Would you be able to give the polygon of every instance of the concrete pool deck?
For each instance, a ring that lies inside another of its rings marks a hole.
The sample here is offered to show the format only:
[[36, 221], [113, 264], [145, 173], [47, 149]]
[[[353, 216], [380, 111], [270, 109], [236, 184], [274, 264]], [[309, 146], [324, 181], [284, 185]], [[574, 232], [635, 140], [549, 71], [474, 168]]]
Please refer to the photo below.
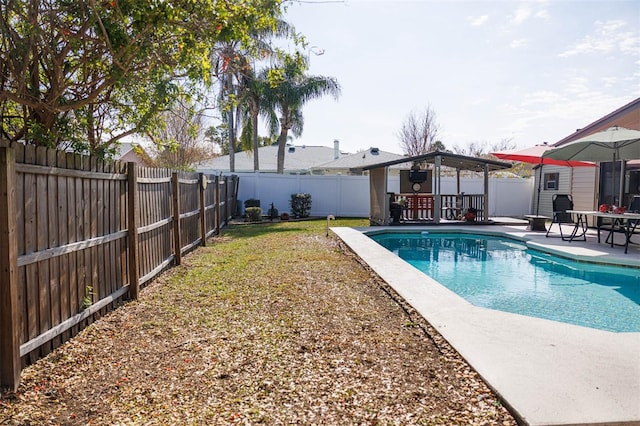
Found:
[[366, 236], [362, 231], [440, 231], [449, 230], [503, 234], [527, 241], [531, 247], [583, 260], [626, 265], [640, 268], [640, 246], [630, 246], [626, 255], [621, 248], [597, 243], [594, 232], [590, 230], [586, 242], [566, 242], [558, 238], [545, 238], [544, 233], [527, 231], [521, 226], [468, 226], [408, 227], [330, 228], [339, 237], [426, 319], [467, 361], [500, 397], [519, 421], [531, 425], [620, 424], [640, 424], [640, 333], [615, 333], [498, 311], [474, 306], [388, 251]]

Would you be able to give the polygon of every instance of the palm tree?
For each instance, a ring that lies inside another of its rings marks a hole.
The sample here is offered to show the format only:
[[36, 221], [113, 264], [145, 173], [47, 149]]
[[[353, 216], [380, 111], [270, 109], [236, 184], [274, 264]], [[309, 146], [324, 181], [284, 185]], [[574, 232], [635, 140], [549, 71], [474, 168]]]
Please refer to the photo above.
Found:
[[[220, 102], [222, 113], [227, 122], [229, 140], [230, 172], [235, 170], [235, 156], [237, 135], [240, 128], [249, 127], [244, 133], [251, 136], [253, 143], [249, 148], [254, 150], [254, 169], [259, 171], [258, 149], [258, 117], [262, 110], [260, 101], [262, 89], [265, 83], [256, 79], [252, 64], [257, 60], [262, 60], [276, 54], [269, 41], [274, 37], [286, 37], [292, 34], [293, 29], [286, 21], [276, 19], [275, 26], [250, 34], [250, 40], [246, 43], [238, 41], [226, 42], [214, 47], [212, 54], [215, 65], [214, 73], [219, 76], [221, 85]], [[242, 110], [246, 111], [245, 117], [241, 117]]]
[[263, 94], [268, 83], [267, 81], [261, 78], [251, 70], [242, 80], [239, 89], [239, 97], [238, 101], [240, 109], [242, 124], [242, 132], [243, 146], [253, 151], [254, 167], [254, 172], [259, 170], [259, 153], [258, 149], [260, 145], [258, 130], [258, 121], [260, 113], [268, 116], [263, 100]]
[[222, 117], [225, 119], [228, 133], [228, 149], [230, 161], [230, 171], [234, 173], [235, 169], [236, 133], [234, 115], [235, 106], [234, 101], [236, 97], [236, 86], [234, 83], [235, 76], [240, 72], [239, 68], [243, 65], [239, 60], [238, 50], [240, 46], [240, 42], [235, 41], [231, 42], [224, 42], [212, 50], [212, 61], [214, 64], [214, 75], [218, 77], [220, 82], [219, 105]]
[[[279, 127], [277, 167], [277, 174], [284, 174], [284, 163], [285, 149], [289, 130], [291, 130], [294, 136], [301, 136], [303, 129], [304, 121], [301, 108], [310, 100], [319, 98], [327, 94], [332, 95], [336, 100], [340, 94], [340, 85], [334, 77], [312, 76], [306, 74], [308, 67], [308, 59], [298, 52], [292, 56], [288, 55], [284, 56], [282, 65], [265, 70], [262, 77], [271, 83], [265, 87], [264, 96], [264, 104], [270, 108], [270, 128], [273, 134], [277, 133]], [[279, 113], [279, 118], [275, 116]]]

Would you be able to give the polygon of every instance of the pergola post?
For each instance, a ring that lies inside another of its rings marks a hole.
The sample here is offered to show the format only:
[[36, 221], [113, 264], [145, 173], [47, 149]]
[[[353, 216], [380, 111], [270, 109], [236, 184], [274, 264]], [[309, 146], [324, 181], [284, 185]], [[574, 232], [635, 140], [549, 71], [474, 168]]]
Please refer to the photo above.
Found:
[[436, 183], [435, 187], [434, 208], [434, 223], [440, 223], [441, 209], [442, 204], [441, 195], [441, 162], [442, 158], [440, 155], [436, 155], [434, 160], [435, 175]]
[[483, 208], [484, 212], [483, 217], [483, 222], [486, 223], [488, 222], [489, 208], [489, 198], [488, 194], [489, 180], [489, 169], [488, 164], [484, 163], [484, 181]]
[[370, 223], [373, 225], [388, 225], [390, 221], [389, 198], [387, 195], [387, 167], [381, 167], [373, 169], [369, 170], [370, 194]]

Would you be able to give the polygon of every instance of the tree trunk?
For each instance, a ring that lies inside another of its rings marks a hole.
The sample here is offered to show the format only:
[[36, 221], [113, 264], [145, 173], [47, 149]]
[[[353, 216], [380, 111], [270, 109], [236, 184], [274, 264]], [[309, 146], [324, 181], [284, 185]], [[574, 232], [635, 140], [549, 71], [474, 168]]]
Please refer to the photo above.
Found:
[[230, 167], [229, 169], [231, 173], [235, 172], [235, 133], [233, 115], [233, 110], [229, 110], [227, 114], [228, 114], [228, 121], [229, 143], [229, 155]]
[[288, 128], [284, 127], [281, 127], [281, 132], [279, 136], [278, 143], [277, 166], [277, 174], [284, 174], [284, 168], [285, 152], [286, 144], [287, 140]]
[[252, 126], [253, 151], [254, 161], [254, 171], [259, 171], [259, 155], [258, 151], [259, 147], [258, 138], [258, 108], [256, 100], [252, 100], [251, 112]]
[[[227, 115], [228, 133], [229, 141], [228, 145], [230, 166], [229, 169], [231, 173], [235, 172], [235, 137], [234, 114], [234, 108], [230, 106]], [[225, 85], [227, 96], [231, 95], [233, 88], [231, 75], [227, 74], [225, 81]]]

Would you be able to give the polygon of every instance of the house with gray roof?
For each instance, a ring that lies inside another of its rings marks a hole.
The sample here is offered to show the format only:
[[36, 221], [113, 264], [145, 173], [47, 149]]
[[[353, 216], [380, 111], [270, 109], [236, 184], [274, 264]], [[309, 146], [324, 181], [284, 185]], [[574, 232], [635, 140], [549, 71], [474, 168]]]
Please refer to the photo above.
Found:
[[[314, 175], [334, 174], [355, 175], [363, 175], [363, 167], [373, 164], [398, 160], [403, 158], [403, 155], [393, 153], [380, 150], [374, 147], [369, 148], [369, 149], [352, 154], [346, 155], [340, 158], [315, 166], [311, 170]], [[389, 174], [399, 174], [399, 169], [404, 168], [409, 169], [408, 165], [400, 165], [393, 167]]]
[[[334, 147], [301, 145], [288, 144], [285, 148], [284, 174], [310, 174], [312, 169], [318, 165], [327, 163], [348, 156], [348, 154], [340, 151], [339, 146], [339, 141], [334, 141]], [[278, 145], [259, 147], [258, 153], [260, 172], [265, 173], [276, 173]], [[214, 174], [230, 172], [229, 165], [229, 154], [212, 159], [196, 167], [199, 172]], [[254, 173], [253, 151], [235, 153], [235, 173]]]
[[134, 162], [141, 166], [152, 166], [153, 162], [152, 160], [146, 151], [140, 144], [134, 143], [122, 142], [118, 147], [118, 152], [114, 154], [114, 159], [119, 160], [125, 162]]
[[[570, 167], [545, 165], [540, 173], [535, 173], [535, 187], [540, 189], [533, 193], [532, 205], [539, 203], [539, 215], [553, 216], [553, 194], [572, 194], [575, 209], [591, 211], [598, 210], [598, 206], [603, 203], [610, 203], [613, 196], [616, 196], [616, 203], [628, 207], [633, 196], [640, 195], [640, 157], [616, 164], [612, 162], [600, 162], [597, 167]], [[605, 130], [613, 126], [617, 126], [640, 131], [640, 97], [566, 136], [552, 146], [558, 147], [594, 133]], [[622, 200], [617, 199], [620, 192], [620, 184], [624, 185], [622, 191], [624, 196]], [[613, 181], [614, 173], [624, 178]]]

